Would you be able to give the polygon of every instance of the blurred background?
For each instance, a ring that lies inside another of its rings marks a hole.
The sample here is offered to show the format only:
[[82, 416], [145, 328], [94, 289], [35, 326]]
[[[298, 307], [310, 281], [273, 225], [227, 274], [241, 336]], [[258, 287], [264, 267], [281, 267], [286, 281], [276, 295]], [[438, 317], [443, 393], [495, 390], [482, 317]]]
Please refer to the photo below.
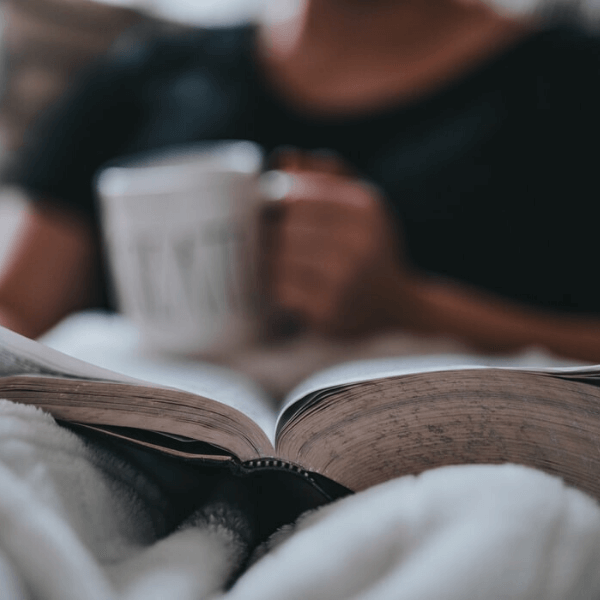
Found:
[[[267, 0], [0, 0], [0, 269], [14, 235], [24, 203], [19, 191], [4, 184], [13, 159], [22, 143], [24, 134], [38, 116], [60, 96], [83, 68], [117, 42], [126, 44], [127, 36], [150, 36], [178, 28], [211, 26], [267, 18]], [[592, 27], [597, 27], [600, 0], [489, 0], [508, 10], [546, 14], [562, 13], [587, 22]], [[269, 4], [269, 11], [279, 11], [298, 0], [276, 0]]]
[[59, 96], [82, 68], [105, 51], [124, 34], [133, 35], [154, 35], [167, 28], [223, 24], [258, 18], [264, 0], [0, 0], [0, 11], [2, 16], [0, 90], [0, 141], [4, 155], [16, 149], [21, 144], [24, 131], [42, 110]]

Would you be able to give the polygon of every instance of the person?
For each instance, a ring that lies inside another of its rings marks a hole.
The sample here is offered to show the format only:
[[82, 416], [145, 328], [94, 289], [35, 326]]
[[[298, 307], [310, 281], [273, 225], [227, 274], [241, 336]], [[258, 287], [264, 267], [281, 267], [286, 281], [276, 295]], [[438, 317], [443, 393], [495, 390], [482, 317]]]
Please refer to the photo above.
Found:
[[486, 351], [506, 351], [535, 344], [562, 355], [600, 363], [600, 287], [594, 282], [598, 213], [595, 150], [600, 130], [600, 40], [575, 27], [507, 16], [476, 0], [304, 0], [290, 19], [259, 25], [194, 32], [142, 46], [101, 66], [29, 140], [16, 178], [35, 200], [0, 286], [0, 323], [34, 338], [71, 312], [103, 302], [102, 261], [93, 197], [93, 175], [104, 162], [118, 155], [205, 139], [252, 139], [274, 154], [273, 163], [290, 174], [292, 185], [277, 218], [269, 224], [265, 256], [270, 291], [275, 302], [298, 317], [306, 327], [332, 336], [355, 336], [374, 331], [399, 328], [418, 333], [451, 336]]

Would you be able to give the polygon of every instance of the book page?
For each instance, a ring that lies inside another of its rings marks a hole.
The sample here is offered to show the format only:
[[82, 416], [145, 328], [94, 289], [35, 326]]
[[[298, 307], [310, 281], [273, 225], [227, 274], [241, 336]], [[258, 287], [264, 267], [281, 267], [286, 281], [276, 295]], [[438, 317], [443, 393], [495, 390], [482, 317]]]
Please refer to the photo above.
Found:
[[273, 443], [276, 419], [276, 412], [269, 397], [264, 394], [261, 389], [252, 382], [234, 371], [214, 364], [188, 359], [161, 359], [139, 356], [130, 356], [127, 360], [113, 361], [105, 360], [104, 365], [109, 365], [132, 377], [161, 386], [169, 387], [199, 395], [229, 406], [243, 413], [255, 422], [267, 435]]
[[280, 421], [284, 421], [305, 402], [309, 402], [318, 394], [356, 383], [411, 374], [462, 369], [493, 368], [517, 369], [571, 376], [592, 376], [600, 373], [600, 367], [554, 357], [535, 349], [512, 355], [493, 355], [456, 353], [380, 358], [347, 362], [316, 373], [298, 385], [287, 395], [280, 412]]
[[351, 489], [357, 491], [393, 478], [451, 464], [492, 463], [517, 462], [554, 473], [596, 497], [600, 497], [600, 451], [598, 441], [600, 387], [583, 380], [571, 380], [526, 368], [437, 369], [432, 372], [412, 373], [340, 386], [332, 392], [330, 388], [311, 403], [306, 404], [281, 428], [278, 438], [278, 455], [285, 459], [293, 458], [307, 469], [329, 477]]
[[136, 383], [132, 378], [82, 361], [20, 335], [6, 328], [0, 326], [0, 376], [5, 376], [23, 374], [32, 374], [65, 377], [85, 379], [94, 379]]
[[136, 329], [125, 319], [119, 315], [91, 312], [86, 312], [72, 316], [40, 339], [50, 348], [61, 351], [61, 356], [75, 357], [99, 368], [107, 369], [138, 382], [144, 382], [177, 389], [209, 398], [238, 410], [254, 421], [273, 442], [274, 438], [277, 411], [273, 399], [250, 379], [231, 369], [208, 362], [179, 356], [146, 354], [140, 344]]

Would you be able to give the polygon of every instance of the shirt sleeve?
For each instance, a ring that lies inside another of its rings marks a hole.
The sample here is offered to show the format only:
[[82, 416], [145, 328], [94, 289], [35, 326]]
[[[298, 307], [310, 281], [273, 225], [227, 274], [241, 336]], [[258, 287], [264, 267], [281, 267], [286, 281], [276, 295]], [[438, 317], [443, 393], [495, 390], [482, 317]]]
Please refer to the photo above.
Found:
[[93, 187], [95, 172], [107, 161], [124, 152], [140, 124], [143, 110], [140, 100], [139, 88], [144, 69], [142, 64], [131, 56], [111, 56], [87, 71], [52, 109], [41, 116], [26, 136], [25, 143], [10, 179], [25, 190], [34, 202], [51, 202], [81, 213], [91, 218], [96, 219]]

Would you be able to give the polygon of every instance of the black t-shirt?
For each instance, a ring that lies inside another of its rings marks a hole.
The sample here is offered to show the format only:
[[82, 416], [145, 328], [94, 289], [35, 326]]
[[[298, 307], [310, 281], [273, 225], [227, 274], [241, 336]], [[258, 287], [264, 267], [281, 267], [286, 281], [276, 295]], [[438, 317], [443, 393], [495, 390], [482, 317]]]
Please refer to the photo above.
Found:
[[247, 26], [188, 33], [173, 39], [156, 40], [113, 58], [95, 70], [49, 119], [32, 134], [23, 156], [18, 181], [35, 197], [50, 198], [95, 215], [92, 181], [97, 168], [114, 157], [193, 141], [217, 139], [249, 139], [260, 143], [268, 152], [283, 144], [306, 149], [333, 149], [384, 190], [391, 211], [399, 219], [409, 260], [423, 270], [462, 280], [527, 303], [580, 312], [600, 312], [600, 286], [596, 280], [596, 266], [600, 256], [597, 231], [600, 214], [597, 176], [600, 138], [600, 39], [564, 25], [538, 31], [491, 61], [421, 100], [354, 116], [318, 118], [295, 111], [266, 84], [253, 61], [255, 28]]

